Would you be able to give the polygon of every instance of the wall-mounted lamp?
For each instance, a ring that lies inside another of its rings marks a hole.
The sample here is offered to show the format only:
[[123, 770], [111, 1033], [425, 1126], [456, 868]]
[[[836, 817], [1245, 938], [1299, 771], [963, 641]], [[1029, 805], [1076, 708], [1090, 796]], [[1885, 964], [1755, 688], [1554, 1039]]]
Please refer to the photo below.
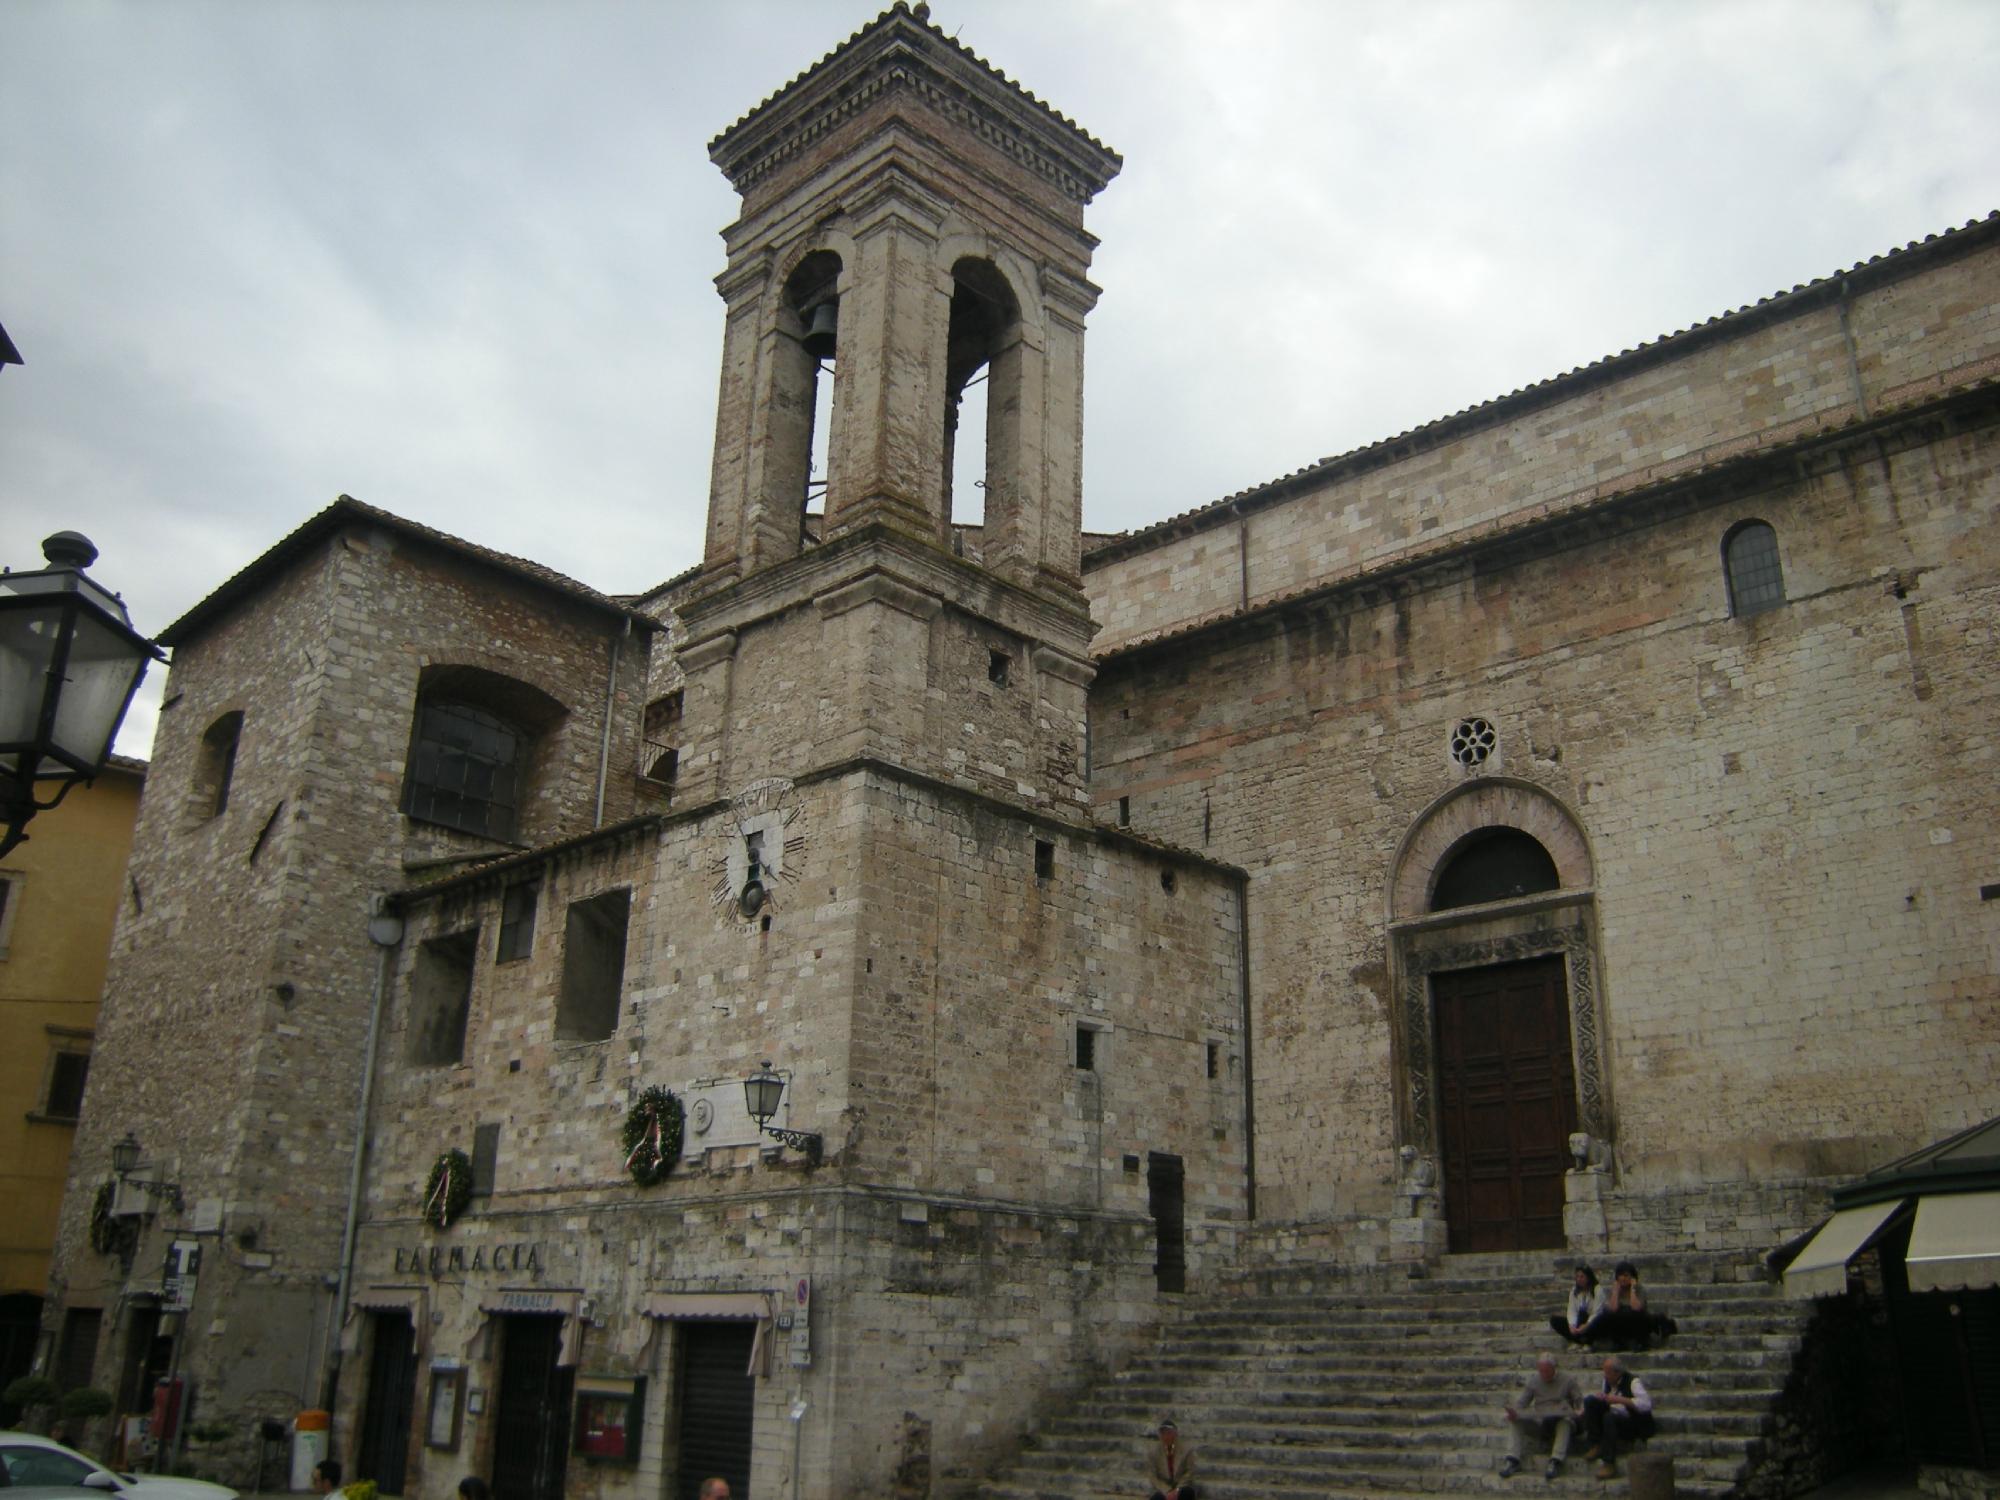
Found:
[[182, 1189], [178, 1183], [137, 1179], [130, 1175], [138, 1168], [142, 1157], [142, 1149], [134, 1134], [128, 1130], [124, 1137], [112, 1147], [112, 1165], [120, 1184], [143, 1190], [151, 1198], [168, 1200], [177, 1213], [183, 1209]]
[[786, 1087], [786, 1079], [772, 1071], [770, 1060], [761, 1061], [759, 1071], [744, 1080], [746, 1110], [761, 1130], [781, 1143], [805, 1154], [810, 1166], [818, 1166], [822, 1160], [823, 1144], [820, 1134], [772, 1127], [767, 1122], [778, 1112]]

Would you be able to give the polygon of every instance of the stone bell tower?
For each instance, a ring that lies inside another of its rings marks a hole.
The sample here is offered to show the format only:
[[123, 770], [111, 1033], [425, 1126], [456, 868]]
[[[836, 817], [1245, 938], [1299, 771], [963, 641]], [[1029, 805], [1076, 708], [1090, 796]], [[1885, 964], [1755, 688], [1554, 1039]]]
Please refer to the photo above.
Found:
[[[868, 755], [1049, 807], [1081, 807], [1081, 735], [1091, 626], [1080, 585], [1081, 406], [1085, 315], [1095, 301], [1082, 209], [1118, 170], [1121, 158], [929, 24], [927, 7], [897, 4], [713, 141], [710, 153], [743, 197], [743, 216], [725, 232], [729, 266], [717, 280], [728, 312], [702, 581], [686, 613], [690, 737], [680, 768], [688, 789], [722, 795], [752, 778]], [[954, 547], [950, 487], [959, 398], [982, 375], [988, 383], [983, 526], [971, 548]], [[1021, 713], [972, 714], [950, 701], [977, 684], [1008, 689]], [[815, 410], [829, 413], [824, 477], [812, 474]]]

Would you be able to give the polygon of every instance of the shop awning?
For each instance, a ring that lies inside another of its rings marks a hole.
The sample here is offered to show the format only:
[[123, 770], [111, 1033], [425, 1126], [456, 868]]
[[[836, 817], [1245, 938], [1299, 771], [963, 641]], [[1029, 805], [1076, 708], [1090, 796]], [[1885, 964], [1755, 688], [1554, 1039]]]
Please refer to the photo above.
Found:
[[1847, 1287], [1846, 1270], [1848, 1262], [1871, 1242], [1905, 1201], [1900, 1198], [1837, 1211], [1817, 1232], [1783, 1274], [1786, 1296], [1800, 1299], [1843, 1294]]
[[769, 1294], [762, 1292], [740, 1292], [736, 1293], [694, 1293], [656, 1294], [647, 1298], [640, 1309], [643, 1317], [666, 1320], [764, 1320], [772, 1317]]
[[512, 1315], [556, 1316], [563, 1320], [557, 1366], [567, 1368], [577, 1365], [583, 1333], [583, 1320], [580, 1315], [581, 1291], [547, 1291], [537, 1288], [504, 1288], [483, 1295], [477, 1305], [483, 1319], [467, 1343], [467, 1356], [471, 1358], [489, 1358], [494, 1317]]
[[706, 1321], [717, 1320], [755, 1321], [756, 1326], [747, 1374], [756, 1378], [768, 1378], [770, 1373], [773, 1318], [771, 1294], [764, 1292], [740, 1292], [732, 1293], [687, 1293], [653, 1294], [643, 1301], [638, 1311], [651, 1327], [641, 1351], [641, 1362], [652, 1368], [657, 1358], [659, 1329], [667, 1322], [678, 1320]]
[[2000, 1192], [1990, 1191], [1926, 1196], [1920, 1199], [1906, 1259], [1909, 1286], [1912, 1292], [1989, 1288], [2000, 1284]]

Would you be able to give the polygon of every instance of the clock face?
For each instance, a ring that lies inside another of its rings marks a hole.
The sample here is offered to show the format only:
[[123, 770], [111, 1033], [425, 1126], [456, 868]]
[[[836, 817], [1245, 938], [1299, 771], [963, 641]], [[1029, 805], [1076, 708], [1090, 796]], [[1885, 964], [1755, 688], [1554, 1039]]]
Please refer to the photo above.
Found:
[[733, 800], [730, 812], [717, 829], [723, 845], [712, 861], [712, 900], [718, 911], [745, 921], [777, 911], [784, 892], [799, 881], [804, 869], [807, 848], [806, 811], [790, 779], [768, 778], [748, 784]]

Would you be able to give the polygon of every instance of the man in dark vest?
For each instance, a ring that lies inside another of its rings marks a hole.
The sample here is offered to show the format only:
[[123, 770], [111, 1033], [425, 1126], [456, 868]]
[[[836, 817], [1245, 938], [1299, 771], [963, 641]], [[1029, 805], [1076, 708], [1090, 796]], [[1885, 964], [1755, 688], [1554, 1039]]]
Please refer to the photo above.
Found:
[[1601, 1461], [1595, 1476], [1603, 1480], [1615, 1475], [1618, 1449], [1624, 1444], [1650, 1437], [1655, 1429], [1652, 1399], [1642, 1381], [1628, 1371], [1616, 1356], [1606, 1358], [1602, 1364], [1603, 1390], [1586, 1396], [1583, 1405], [1583, 1426], [1591, 1446], [1584, 1457], [1598, 1457]]

